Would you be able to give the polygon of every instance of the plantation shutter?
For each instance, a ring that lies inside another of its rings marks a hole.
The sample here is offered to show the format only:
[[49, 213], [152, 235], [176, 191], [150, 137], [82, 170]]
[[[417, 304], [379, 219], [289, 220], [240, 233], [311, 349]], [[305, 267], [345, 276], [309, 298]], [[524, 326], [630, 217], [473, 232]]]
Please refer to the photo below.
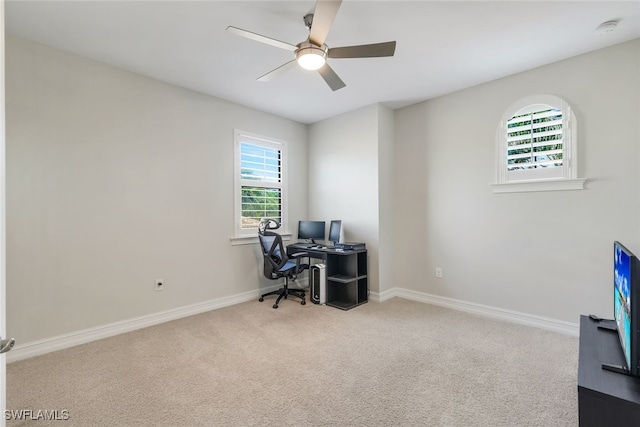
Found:
[[563, 167], [563, 119], [561, 109], [548, 108], [517, 115], [507, 121], [507, 157], [507, 171], [515, 170], [559, 167]]
[[241, 190], [241, 229], [256, 228], [262, 218], [267, 217], [275, 219], [282, 223], [282, 151], [274, 144], [256, 144], [245, 142], [240, 142]]

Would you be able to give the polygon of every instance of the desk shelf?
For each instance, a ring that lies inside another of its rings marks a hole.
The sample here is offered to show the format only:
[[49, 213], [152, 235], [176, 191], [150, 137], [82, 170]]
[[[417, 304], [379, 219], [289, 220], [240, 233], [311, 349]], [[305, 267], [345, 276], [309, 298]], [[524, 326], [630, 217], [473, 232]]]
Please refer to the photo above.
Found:
[[361, 280], [366, 278], [368, 276], [364, 275], [360, 276], [354, 278], [354, 277], [350, 276], [337, 274], [338, 275], [329, 276], [328, 278], [329, 280], [341, 283], [349, 283], [355, 280]]
[[327, 299], [326, 305], [345, 310], [355, 307], [368, 301], [367, 255], [367, 250], [339, 253], [327, 254], [327, 277], [326, 281]]
[[350, 301], [342, 300], [334, 300], [330, 302], [327, 302], [327, 305], [332, 307], [341, 309], [346, 311], [356, 306]]

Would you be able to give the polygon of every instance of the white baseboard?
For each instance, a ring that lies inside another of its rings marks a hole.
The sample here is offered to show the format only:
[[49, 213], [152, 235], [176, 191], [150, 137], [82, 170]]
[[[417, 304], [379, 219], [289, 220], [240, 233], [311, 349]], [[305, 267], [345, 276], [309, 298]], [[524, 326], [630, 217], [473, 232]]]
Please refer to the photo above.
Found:
[[[208, 301], [122, 321], [22, 344], [17, 344], [6, 356], [7, 363], [32, 357], [147, 327], [174, 320], [257, 299], [261, 293], [265, 293], [278, 288], [280, 284], [271, 287]], [[579, 336], [579, 324], [571, 323], [498, 308], [410, 290], [401, 288], [394, 288], [381, 293], [370, 292], [369, 299], [374, 302], [382, 303], [394, 297], [398, 297], [467, 312], [487, 317], [509, 321], [574, 336]], [[305, 280], [301, 278], [299, 285], [306, 285]]]
[[394, 288], [393, 290], [384, 292], [384, 300], [390, 299], [394, 296], [435, 305], [466, 312], [482, 316], [516, 323], [539, 328], [577, 337], [579, 336], [579, 324], [514, 311], [480, 304], [473, 303], [416, 291], [400, 288]]
[[381, 293], [370, 291], [369, 296], [369, 300], [376, 302], [381, 303], [393, 298], [393, 297], [398, 296], [397, 293], [397, 289], [399, 288], [393, 288], [393, 289], [385, 291]]
[[[217, 299], [139, 317], [57, 336], [41, 340], [16, 345], [7, 355], [7, 363], [90, 342], [166, 322], [249, 301], [258, 299], [260, 293], [270, 292], [271, 287], [258, 290], [246, 292], [232, 296]], [[277, 289], [278, 285], [272, 288]]]

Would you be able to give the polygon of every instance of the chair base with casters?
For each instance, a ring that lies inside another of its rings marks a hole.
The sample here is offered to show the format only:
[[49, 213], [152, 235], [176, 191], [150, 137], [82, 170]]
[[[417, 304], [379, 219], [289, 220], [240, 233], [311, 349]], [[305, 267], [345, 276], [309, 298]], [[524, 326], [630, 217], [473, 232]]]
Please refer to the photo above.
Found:
[[301, 289], [290, 289], [288, 286], [288, 279], [289, 278], [285, 277], [285, 285], [281, 288], [275, 291], [272, 291], [264, 294], [259, 298], [259, 302], [263, 302], [265, 297], [273, 295], [279, 295], [272, 307], [277, 310], [279, 302], [283, 299], [288, 299], [288, 296], [293, 296], [297, 298], [301, 299], [301, 305], [306, 305], [305, 294], [305, 290]]

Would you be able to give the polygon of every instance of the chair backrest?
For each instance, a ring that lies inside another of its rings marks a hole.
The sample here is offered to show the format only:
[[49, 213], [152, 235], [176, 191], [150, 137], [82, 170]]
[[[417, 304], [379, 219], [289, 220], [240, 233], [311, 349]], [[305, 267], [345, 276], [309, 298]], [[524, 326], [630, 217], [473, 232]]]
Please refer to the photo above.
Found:
[[282, 276], [276, 271], [285, 264], [288, 260], [281, 236], [277, 233], [266, 229], [260, 226], [258, 235], [260, 242], [264, 260], [264, 276], [270, 279], [275, 279]]

